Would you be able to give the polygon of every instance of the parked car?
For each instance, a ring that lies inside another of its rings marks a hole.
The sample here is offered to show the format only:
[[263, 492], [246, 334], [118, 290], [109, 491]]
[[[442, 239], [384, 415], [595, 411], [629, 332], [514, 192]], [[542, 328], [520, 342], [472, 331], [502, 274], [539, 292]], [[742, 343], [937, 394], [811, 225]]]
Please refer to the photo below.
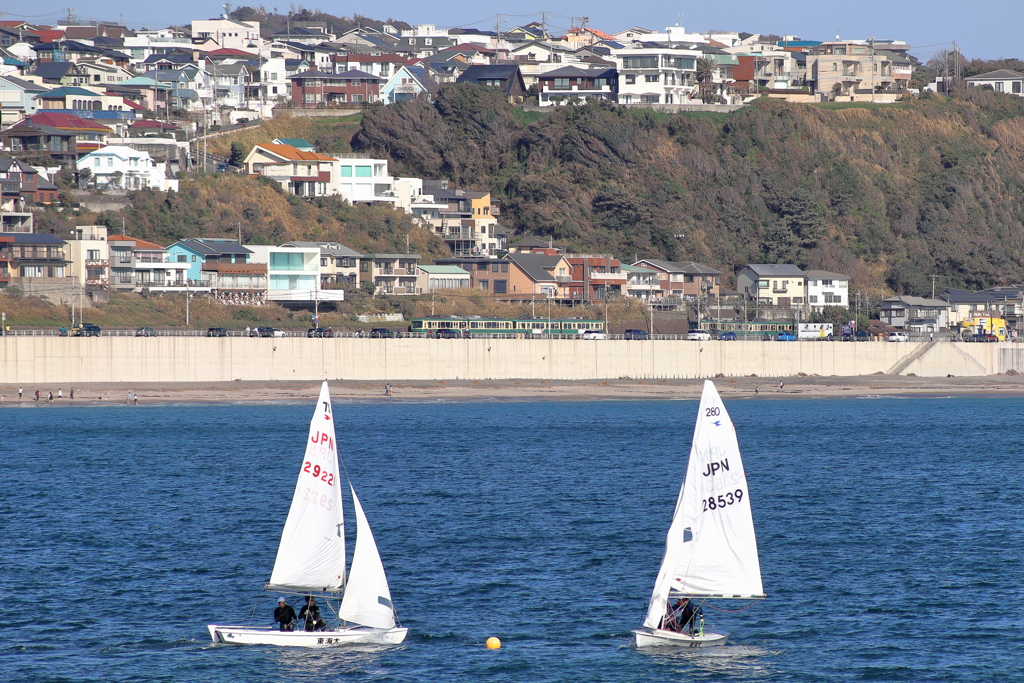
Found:
[[253, 328], [250, 334], [251, 337], [284, 337], [284, 333], [279, 329], [267, 326]]
[[904, 332], [897, 332], [899, 331], [890, 333], [888, 337], [888, 341], [893, 342], [909, 342], [909, 336]]
[[796, 341], [796, 334], [792, 332], [783, 331], [776, 334], [776, 341]]
[[227, 332], [224, 328], [216, 327], [208, 328], [207, 337], [227, 337]]
[[102, 329], [97, 325], [85, 323], [81, 323], [74, 326], [71, 331], [71, 336], [78, 337], [87, 337], [91, 336], [95, 337], [99, 337]]
[[723, 332], [718, 335], [718, 340], [723, 341], [733, 341], [737, 340], [737, 336], [735, 332]]
[[458, 330], [450, 329], [446, 328], [442, 328], [435, 331], [434, 336], [439, 339], [456, 339], [462, 336]]
[[333, 330], [329, 328], [311, 328], [307, 330], [306, 337], [309, 338], [333, 338]]
[[372, 328], [370, 334], [371, 338], [395, 338], [398, 336], [394, 330], [387, 328]]
[[967, 340], [969, 342], [980, 342], [985, 343], [998, 342], [998, 338], [996, 335], [985, 333], [978, 333], [970, 336]]
[[626, 329], [624, 335], [624, 339], [647, 340], [651, 338], [647, 331], [639, 329]]
[[607, 334], [600, 330], [585, 330], [582, 334], [582, 338], [586, 340], [598, 340], [607, 339]]
[[157, 335], [154, 329], [150, 327], [140, 327], [136, 330], [135, 335], [137, 337], [153, 337]]
[[687, 340], [694, 341], [708, 341], [711, 339], [710, 335], [707, 331], [699, 329], [690, 329], [687, 334]]

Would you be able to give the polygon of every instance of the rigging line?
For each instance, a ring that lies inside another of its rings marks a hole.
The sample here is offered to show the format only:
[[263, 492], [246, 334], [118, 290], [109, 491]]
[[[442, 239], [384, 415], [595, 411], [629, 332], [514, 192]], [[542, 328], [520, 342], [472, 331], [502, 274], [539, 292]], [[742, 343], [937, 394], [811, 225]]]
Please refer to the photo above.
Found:
[[955, 41], [949, 41], [944, 43], [916, 46], [914, 46], [911, 51], [919, 49], [919, 48], [936, 47], [947, 45], [953, 45]]

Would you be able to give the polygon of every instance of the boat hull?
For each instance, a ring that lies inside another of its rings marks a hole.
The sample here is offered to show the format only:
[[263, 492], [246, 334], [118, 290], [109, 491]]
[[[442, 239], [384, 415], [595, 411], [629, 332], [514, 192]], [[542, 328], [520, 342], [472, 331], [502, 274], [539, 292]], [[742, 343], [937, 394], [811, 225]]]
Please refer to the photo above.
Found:
[[283, 632], [272, 628], [258, 628], [224, 625], [207, 625], [213, 642], [218, 643], [244, 645], [269, 645], [291, 647], [318, 648], [330, 648], [348, 645], [366, 644], [395, 645], [402, 643], [408, 633], [408, 628], [375, 629], [360, 627], [342, 628], [308, 632], [304, 631]]
[[641, 648], [646, 647], [652, 647], [669, 646], [689, 648], [704, 648], [724, 645], [728, 638], [729, 634], [706, 632], [702, 635], [698, 634], [692, 635], [659, 629], [651, 630], [634, 630], [636, 646]]

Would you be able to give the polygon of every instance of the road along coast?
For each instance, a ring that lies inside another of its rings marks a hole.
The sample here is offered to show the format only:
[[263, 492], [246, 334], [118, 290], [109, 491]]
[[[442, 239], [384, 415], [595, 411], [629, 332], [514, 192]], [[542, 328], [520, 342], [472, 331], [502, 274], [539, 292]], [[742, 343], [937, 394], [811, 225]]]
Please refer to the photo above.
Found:
[[727, 378], [819, 376], [855, 377], [880, 374], [925, 377], [978, 377], [1024, 371], [1024, 345], [1009, 343], [982, 344], [943, 342], [901, 343], [875, 342], [701, 342], [676, 340], [456, 339], [360, 339], [145, 337], [62, 338], [58, 337], [7, 337], [0, 340], [0, 385], [54, 384], [311, 381], [325, 378], [377, 382], [413, 381], [512, 380], [601, 381], [623, 379], [648, 381], [723, 377]]

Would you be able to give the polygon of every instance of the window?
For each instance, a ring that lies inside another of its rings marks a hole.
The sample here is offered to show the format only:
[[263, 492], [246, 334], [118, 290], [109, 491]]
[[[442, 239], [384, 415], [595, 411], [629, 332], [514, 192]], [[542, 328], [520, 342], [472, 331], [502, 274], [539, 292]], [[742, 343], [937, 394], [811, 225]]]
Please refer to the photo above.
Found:
[[1022, 81], [1013, 81], [1012, 84], [1012, 93], [1019, 94], [1022, 92]]
[[351, 166], [340, 166], [341, 173], [341, 177], [352, 177], [353, 171]]
[[507, 293], [507, 280], [494, 280], [493, 293], [498, 294], [503, 294]]
[[759, 280], [757, 285], [759, 289], [766, 289], [770, 286], [767, 280]]
[[570, 79], [566, 78], [554, 78], [553, 80], [555, 88], [568, 88]]
[[833, 284], [832, 280], [821, 280], [821, 285], [824, 286], [832, 286]]
[[648, 103], [655, 104], [659, 103], [660, 99], [660, 95], [641, 95], [640, 98], [641, 103]]
[[808, 298], [808, 303], [815, 304], [818, 300], [818, 296], [816, 295], [809, 295]]
[[480, 280], [479, 283], [479, 288], [484, 291], [488, 291], [489, 289], [489, 281], [487, 280]]
[[356, 177], [372, 177], [372, 166], [357, 166], [355, 174]]
[[328, 260], [326, 257], [322, 257], [320, 261], [320, 265], [325, 268], [328, 264]]
[[177, 256], [177, 262], [182, 263], [188, 262], [187, 261], [187, 259], [186, 255], [180, 254], [178, 255]]
[[658, 68], [658, 58], [655, 54], [651, 56], [628, 56], [622, 58], [623, 69], [633, 69], [654, 68]]
[[505, 273], [509, 272], [509, 267], [507, 262], [503, 262], [501, 265], [501, 272]]
[[491, 268], [491, 272], [495, 272], [495, 273], [499, 272], [499, 265], [498, 263], [494, 263]]
[[191, 260], [193, 263], [196, 262], [196, 255], [192, 255], [191, 258]]
[[635, 75], [626, 75], [625, 78], [625, 83], [629, 85], [632, 85], [636, 83], [636, 79]]
[[649, 74], [645, 76], [645, 82], [651, 83], [656, 82], [660, 82], [660, 74]]
[[100, 250], [87, 250], [87, 254], [86, 258], [89, 260], [100, 260]]

